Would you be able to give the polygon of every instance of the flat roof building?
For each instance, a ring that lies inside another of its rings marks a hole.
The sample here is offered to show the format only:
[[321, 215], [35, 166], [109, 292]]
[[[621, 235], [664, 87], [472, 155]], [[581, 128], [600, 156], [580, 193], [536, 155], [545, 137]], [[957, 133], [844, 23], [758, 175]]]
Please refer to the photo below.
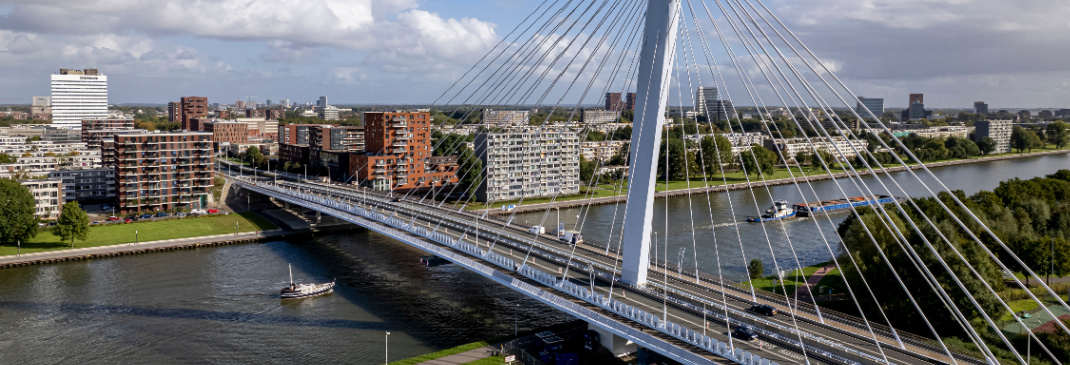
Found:
[[108, 95], [107, 76], [99, 73], [97, 69], [76, 70], [66, 69], [60, 69], [60, 73], [51, 75], [52, 126], [73, 129], [80, 129], [82, 119], [106, 119], [108, 115]]
[[211, 133], [186, 131], [174, 132], [157, 132], [135, 134], [113, 135], [102, 140], [103, 164], [115, 170], [116, 202], [119, 214], [201, 208], [207, 205], [207, 198], [214, 183], [214, 158]]

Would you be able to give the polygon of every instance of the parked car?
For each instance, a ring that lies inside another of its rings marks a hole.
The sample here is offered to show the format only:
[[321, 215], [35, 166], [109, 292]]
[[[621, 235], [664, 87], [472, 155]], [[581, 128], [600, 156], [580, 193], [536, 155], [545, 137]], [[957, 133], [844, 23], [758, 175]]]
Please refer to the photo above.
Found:
[[180, 218], [185, 217], [189, 214], [185, 212], [180, 212], [176, 214], [176, 217]]
[[106, 220], [111, 221], [119, 221], [120, 219], [120, 218], [115, 216], [111, 216]]
[[98, 221], [92, 221], [91, 224], [95, 225], [101, 223]]
[[166, 217], [170, 216], [170, 214], [166, 212], [158, 212], [156, 215], [156, 217]]
[[129, 223], [133, 222], [133, 219], [128, 217], [124, 219], [124, 223]]
[[758, 337], [757, 333], [751, 328], [747, 326], [737, 326], [733, 332], [733, 336], [745, 340], [749, 341], [756, 340]]
[[749, 309], [756, 313], [768, 316], [774, 316], [778, 312], [776, 308], [769, 305], [766, 305], [754, 305]]
[[153, 215], [151, 214], [144, 214], [139, 217], [142, 219], [149, 219], [153, 217]]
[[202, 209], [193, 209], [195, 210], [191, 210], [190, 214], [197, 215], [207, 214], [208, 212]]
[[221, 212], [217, 209], [209, 209], [208, 208], [207, 213], [211, 214], [215, 214]]

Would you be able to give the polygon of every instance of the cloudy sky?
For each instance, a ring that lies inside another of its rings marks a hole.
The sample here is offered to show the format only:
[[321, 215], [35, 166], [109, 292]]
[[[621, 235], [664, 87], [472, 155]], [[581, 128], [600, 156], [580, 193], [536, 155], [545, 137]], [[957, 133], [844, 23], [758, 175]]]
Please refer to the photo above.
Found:
[[[205, 95], [213, 102], [233, 103], [236, 99], [311, 101], [320, 95], [329, 95], [332, 104], [428, 103], [434, 99], [542, 2], [531, 0], [0, 0], [0, 104], [28, 103], [32, 95], [49, 95], [48, 75], [64, 68], [96, 67], [109, 76], [111, 103], [164, 103], [184, 95]], [[1059, 0], [1016, 2], [993, 0], [769, 0], [769, 6], [860, 95], [885, 98], [888, 106], [905, 106], [908, 92], [925, 93], [927, 107], [968, 107], [976, 100], [984, 100], [994, 107], [1070, 107], [1070, 6]]]

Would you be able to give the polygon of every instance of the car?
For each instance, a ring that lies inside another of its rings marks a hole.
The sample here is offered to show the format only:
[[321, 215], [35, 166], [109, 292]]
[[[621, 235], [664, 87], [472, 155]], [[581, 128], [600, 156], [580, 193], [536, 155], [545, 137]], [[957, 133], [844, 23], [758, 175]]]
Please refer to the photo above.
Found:
[[757, 333], [749, 326], [738, 326], [733, 330], [732, 335], [735, 337], [748, 341], [756, 340], [758, 337]]
[[139, 217], [142, 219], [149, 219], [153, 217], [153, 215], [151, 214], [144, 214]]
[[132, 223], [133, 221], [133, 219], [128, 217], [124, 219], [124, 223]]
[[156, 217], [166, 217], [170, 216], [170, 214], [166, 212], [160, 212], [156, 214]]
[[189, 214], [185, 212], [180, 212], [176, 214], [176, 217], [180, 218], [185, 217]]
[[761, 305], [754, 305], [750, 307], [750, 310], [756, 313], [761, 314], [767, 316], [775, 316], [778, 312], [776, 308], [772, 306], [763, 304]]
[[221, 212], [217, 209], [209, 209], [208, 208], [207, 213], [211, 214], [215, 214]]
[[202, 209], [193, 209], [195, 210], [191, 210], [190, 214], [197, 215], [207, 214], [208, 212]]
[[115, 216], [111, 216], [106, 220], [111, 221], [119, 221], [120, 219], [120, 218]]
[[401, 202], [402, 200], [402, 198], [400, 197], [395, 197], [391, 200], [394, 202]]

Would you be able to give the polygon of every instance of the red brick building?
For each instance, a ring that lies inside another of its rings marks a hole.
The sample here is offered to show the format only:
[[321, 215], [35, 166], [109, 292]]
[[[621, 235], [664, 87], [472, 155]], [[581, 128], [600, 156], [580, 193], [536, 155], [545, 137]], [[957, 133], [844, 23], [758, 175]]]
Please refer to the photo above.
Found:
[[196, 129], [189, 128], [191, 119], [196, 118], [203, 118], [208, 116], [208, 102], [206, 97], [197, 97], [192, 96], [188, 97], [182, 97], [180, 102], [181, 116], [181, 129], [194, 130]]
[[211, 133], [181, 131], [115, 135], [102, 138], [102, 159], [104, 166], [114, 168], [115, 174], [117, 212], [122, 214], [196, 208], [205, 207], [213, 182], [213, 168], [214, 162]]
[[212, 133], [212, 139], [217, 145], [222, 143], [241, 144], [247, 144], [249, 136], [246, 123], [240, 122], [235, 122], [213, 121], [204, 124], [204, 131]]
[[356, 176], [361, 183], [379, 190], [404, 190], [430, 188], [456, 183], [457, 165], [436, 158], [436, 164], [432, 164], [432, 153], [430, 143], [430, 114], [426, 112], [369, 112], [364, 114], [365, 122], [365, 154], [350, 154], [350, 174]]

